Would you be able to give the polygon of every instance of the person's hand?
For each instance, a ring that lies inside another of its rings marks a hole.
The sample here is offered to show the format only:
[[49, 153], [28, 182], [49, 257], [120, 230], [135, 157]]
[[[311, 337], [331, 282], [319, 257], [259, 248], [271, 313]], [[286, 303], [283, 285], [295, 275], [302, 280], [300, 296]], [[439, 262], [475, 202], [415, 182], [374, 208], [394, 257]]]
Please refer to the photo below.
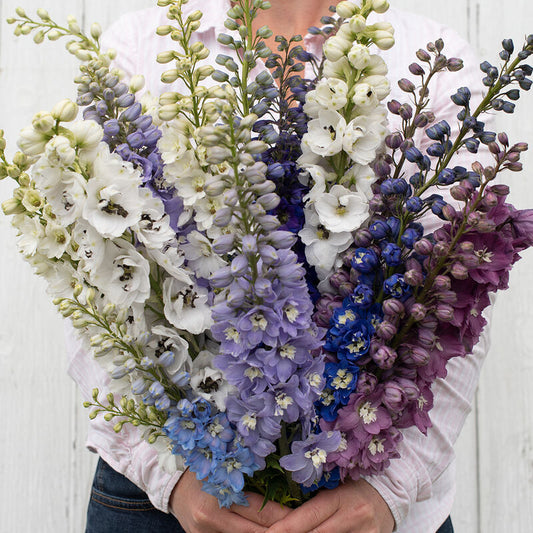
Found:
[[266, 533], [392, 533], [394, 526], [394, 519], [388, 505], [374, 488], [364, 480], [354, 481], [349, 480], [335, 489], [329, 490], [323, 490], [310, 500], [270, 527]]
[[202, 482], [197, 480], [195, 474], [187, 470], [182, 476], [173, 490], [169, 501], [171, 510], [187, 533], [264, 533], [268, 527], [286, 516], [291, 510], [273, 502], [268, 502], [262, 510], [263, 497], [257, 494], [247, 493], [248, 507], [233, 505], [230, 509], [220, 508], [217, 499], [201, 490]]

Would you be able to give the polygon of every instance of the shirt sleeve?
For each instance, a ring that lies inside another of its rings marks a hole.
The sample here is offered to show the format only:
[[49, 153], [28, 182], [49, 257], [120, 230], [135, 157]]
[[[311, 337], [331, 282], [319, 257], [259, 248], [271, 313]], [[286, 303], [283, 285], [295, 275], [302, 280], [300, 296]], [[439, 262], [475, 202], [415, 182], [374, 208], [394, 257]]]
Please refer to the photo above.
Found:
[[[365, 479], [380, 493], [390, 508], [396, 523], [396, 528], [400, 528], [415, 503], [425, 501], [433, 496], [432, 487], [452, 463], [455, 457], [454, 446], [466, 419], [471, 410], [482, 364], [489, 348], [489, 334], [492, 305], [483, 312], [487, 322], [478, 343], [470, 354], [463, 358], [452, 358], [447, 365], [447, 377], [436, 381], [432, 388], [434, 395], [434, 406], [430, 413], [432, 424], [426, 437], [414, 427], [402, 431], [404, 437], [398, 448], [400, 458], [392, 460], [390, 465], [383, 474]], [[427, 37], [426, 43], [442, 37], [445, 43], [444, 54], [448, 57], [458, 57], [464, 60], [465, 67], [457, 73], [444, 72], [437, 75], [434, 84], [430, 86], [431, 110], [435, 113], [437, 121], [446, 120], [451, 127], [453, 137], [458, 133], [459, 124], [456, 116], [460, 109], [449, 98], [459, 87], [468, 86], [472, 93], [473, 110], [482, 99], [484, 90], [481, 81], [481, 74], [477, 67], [479, 62], [470, 45], [451, 29], [431, 23], [431, 30], [439, 32], [430, 36], [427, 28], [422, 30], [423, 39]], [[486, 162], [491, 159], [485, 146], [481, 145], [479, 154], [471, 154], [465, 151], [458, 154], [450, 166], [460, 165], [469, 168], [474, 161]], [[400, 42], [400, 50], [395, 52], [401, 65], [406, 64], [420, 46], [415, 47], [412, 38]], [[431, 140], [418, 137], [416, 145], [424, 151]], [[408, 30], [400, 25], [401, 38], [409, 34]], [[454, 201], [445, 193], [440, 191], [447, 201]], [[406, 93], [402, 93], [402, 101], [407, 101]], [[426, 230], [434, 230], [428, 222]], [[443, 519], [449, 514], [449, 508]], [[495, 298], [491, 295], [492, 304]], [[409, 73], [404, 72], [402, 77]]]

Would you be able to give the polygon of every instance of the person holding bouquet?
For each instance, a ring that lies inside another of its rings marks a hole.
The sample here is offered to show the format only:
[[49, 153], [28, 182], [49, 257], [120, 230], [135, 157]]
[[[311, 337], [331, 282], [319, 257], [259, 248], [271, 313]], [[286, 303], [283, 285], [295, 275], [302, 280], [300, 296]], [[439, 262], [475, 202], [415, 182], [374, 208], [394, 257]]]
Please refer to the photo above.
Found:
[[[447, 380], [437, 380], [434, 386], [433, 426], [425, 437], [414, 428], [405, 430], [400, 448], [401, 457], [393, 460], [384, 473], [355, 481], [348, 479], [335, 489], [321, 491], [302, 506], [293, 510], [270, 501], [263, 507], [263, 499], [259, 494], [248, 493], [249, 506], [233, 505], [230, 509], [220, 508], [216, 499], [202, 490], [202, 484], [190, 470], [169, 475], [158, 465], [156, 452], [140, 435], [136, 428], [125, 428], [118, 434], [99, 417], [92, 421], [87, 446], [101, 456], [94, 483], [88, 514], [87, 533], [139, 531], [203, 533], [391, 533], [449, 533], [453, 531], [449, 518], [454, 492], [454, 444], [470, 409], [482, 362], [488, 348], [488, 334], [484, 333], [469, 357], [453, 359], [449, 364]], [[165, 66], [154, 62], [155, 56], [173, 46], [170, 41], [155, 35], [156, 28], [166, 23], [165, 10], [153, 8], [124, 15], [103, 35], [102, 46], [117, 49], [116, 64], [129, 77], [143, 73], [150, 93], [156, 96], [168, 89], [160, 80]], [[390, 9], [386, 15], [395, 27], [395, 47], [380, 52], [388, 65], [393, 97], [402, 98], [394, 81], [403, 78], [414, 52], [436, 38], [444, 39], [448, 55], [462, 58], [466, 65], [460, 84], [470, 86], [473, 100], [481, 100], [482, 87], [477, 70], [477, 62], [470, 47], [451, 30], [419, 16]], [[303, 45], [308, 52], [318, 57], [322, 55], [323, 35], [308, 33], [307, 28], [318, 26], [330, 3], [325, 0], [271, 0], [271, 8], [260, 12], [255, 22], [256, 29], [267, 24], [275, 35], [304, 35]], [[205, 1], [191, 0], [183, 6], [187, 14], [199, 9], [205, 11], [198, 38], [214, 53], [229, 53], [227, 47], [217, 42], [217, 35], [226, 31], [223, 24], [229, 4], [228, 0], [211, 0], [207, 10]], [[71, 336], [71, 374], [89, 399], [96, 383], [104, 389], [108, 378]], [[451, 75], [442, 75], [433, 80], [431, 109], [437, 117], [454, 125], [456, 110], [449, 98], [459, 82]], [[388, 2], [374, 0], [379, 14]], [[266, 42], [273, 50], [277, 44], [271, 36]], [[467, 154], [463, 163], [466, 167], [474, 160]], [[400, 125], [390, 124], [392, 130]]]

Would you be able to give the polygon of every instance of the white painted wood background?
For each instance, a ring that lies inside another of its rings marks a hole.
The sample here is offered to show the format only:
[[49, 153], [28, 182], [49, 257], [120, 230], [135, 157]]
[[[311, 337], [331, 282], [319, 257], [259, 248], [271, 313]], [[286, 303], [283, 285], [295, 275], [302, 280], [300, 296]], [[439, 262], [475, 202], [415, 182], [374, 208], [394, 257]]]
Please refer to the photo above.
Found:
[[[0, 532], [5, 533], [74, 533], [84, 531], [84, 517], [95, 458], [84, 449], [86, 415], [74, 386], [66, 375], [62, 325], [39, 282], [16, 252], [14, 233], [4, 215], [0, 216]], [[525, 533], [533, 530], [533, 358], [527, 337], [533, 326], [532, 253], [527, 253], [512, 275], [512, 288], [500, 297], [496, 307], [492, 349], [482, 375], [474, 411], [468, 421], [458, 444], [458, 491], [453, 516], [457, 533]], [[59, 43], [46, 43], [38, 47], [28, 38], [13, 38], [11, 28], [2, 22], [0, 26], [0, 128], [5, 129], [11, 154], [18, 131], [29, 122], [36, 111], [50, 108], [59, 99], [76, 95], [71, 80], [78, 67]], [[397, 7], [419, 12], [452, 26], [478, 50], [480, 57], [495, 60], [502, 37], [513, 37], [518, 44], [524, 35], [533, 32], [533, 8], [530, 0], [503, 2], [499, 0], [390, 0]], [[87, 26], [96, 19], [105, 27], [122, 12], [152, 6], [156, 0], [68, 0], [31, 0], [21, 1], [28, 12], [44, 6], [59, 21], [71, 13]], [[533, 93], [520, 104], [520, 120], [499, 120], [498, 127], [510, 132], [512, 141], [524, 140], [533, 143], [533, 98]], [[513, 190], [512, 200], [519, 208], [533, 205], [533, 157], [525, 155], [526, 171], [509, 177]], [[20, 0], [0, 0], [0, 16], [2, 21], [13, 13]], [[10, 186], [6, 181], [0, 183], [0, 199], [8, 198]]]

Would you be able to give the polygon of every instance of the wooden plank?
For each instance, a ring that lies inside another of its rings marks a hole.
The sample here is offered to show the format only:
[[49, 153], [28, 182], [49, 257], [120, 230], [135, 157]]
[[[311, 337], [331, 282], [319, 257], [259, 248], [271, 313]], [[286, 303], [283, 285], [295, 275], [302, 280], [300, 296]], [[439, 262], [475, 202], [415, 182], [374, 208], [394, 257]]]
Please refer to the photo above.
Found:
[[[0, 531], [41, 531], [45, 533], [63, 533], [82, 530], [69, 528], [68, 517], [73, 511], [69, 494], [72, 477], [68, 474], [72, 456], [70, 415], [74, 385], [66, 374], [62, 323], [44, 290], [44, 284], [37, 279], [16, 251], [14, 234], [6, 217], [0, 214], [0, 239], [2, 243], [2, 260], [0, 270], [0, 296], [3, 306], [0, 328], [0, 401], [3, 406], [3, 429], [0, 433], [0, 448], [2, 456]], [[38, 48], [29, 37], [15, 38], [10, 27], [2, 21], [13, 13], [19, 1], [3, 0], [1, 7], [2, 29], [0, 45], [0, 100], [2, 104], [0, 126], [6, 130], [10, 154], [15, 150], [14, 142], [21, 127], [29, 123], [33, 114], [42, 109], [48, 109], [62, 96], [75, 97], [75, 88], [71, 80], [76, 72], [76, 61], [71, 59], [61, 43], [44, 43]], [[64, 3], [59, 0], [47, 0], [50, 11], [66, 17]], [[68, 9], [82, 16], [81, 0], [70, 1]], [[2, 199], [7, 198], [10, 185], [2, 181], [0, 192]], [[26, 2], [28, 13], [35, 12], [41, 1]]]
[[[518, 533], [530, 530], [533, 519], [533, 413], [531, 409], [533, 393], [530, 383], [533, 378], [533, 362], [528, 345], [528, 335], [533, 325], [533, 314], [530, 304], [533, 297], [532, 276], [533, 253], [530, 249], [511, 274], [511, 288], [499, 297], [494, 312], [493, 343], [480, 384], [479, 434], [480, 438], [480, 531], [505, 531], [509, 533]], [[497, 9], [488, 2], [477, 1], [479, 46], [480, 52], [487, 57], [496, 57], [500, 50], [501, 38], [514, 38], [516, 47], [521, 47], [523, 37], [533, 31], [533, 7], [527, 0], [514, 1], [511, 9]], [[533, 156], [527, 152], [523, 159], [526, 170], [523, 174], [505, 176], [511, 187], [511, 200], [518, 208], [532, 207], [533, 185], [529, 175], [533, 169]], [[511, 142], [533, 141], [533, 126], [531, 121], [497, 114], [497, 131], [505, 130], [510, 134]], [[526, 93], [518, 104], [520, 117], [531, 117], [533, 113], [533, 96]], [[499, 36], [491, 39], [486, 36]]]

